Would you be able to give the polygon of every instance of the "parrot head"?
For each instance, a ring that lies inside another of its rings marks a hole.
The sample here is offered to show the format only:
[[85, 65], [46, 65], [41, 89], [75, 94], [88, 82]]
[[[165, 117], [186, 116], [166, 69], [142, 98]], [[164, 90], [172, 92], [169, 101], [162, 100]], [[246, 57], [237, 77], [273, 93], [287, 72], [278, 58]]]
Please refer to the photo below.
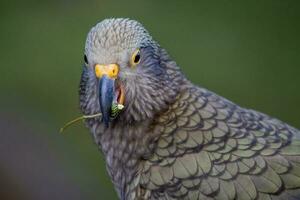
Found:
[[142, 25], [138, 22], [134, 20], [120, 18], [118, 19], [107, 19], [102, 21], [92, 28], [88, 34], [85, 46], [83, 74], [82, 74], [80, 90], [80, 102], [83, 112], [102, 112], [102, 122], [107, 126], [114, 121], [120, 121], [128, 123], [137, 122], [154, 117], [156, 113], [164, 109], [175, 97], [176, 90], [169, 72], [163, 64], [168, 58], [163, 56], [162, 50]]

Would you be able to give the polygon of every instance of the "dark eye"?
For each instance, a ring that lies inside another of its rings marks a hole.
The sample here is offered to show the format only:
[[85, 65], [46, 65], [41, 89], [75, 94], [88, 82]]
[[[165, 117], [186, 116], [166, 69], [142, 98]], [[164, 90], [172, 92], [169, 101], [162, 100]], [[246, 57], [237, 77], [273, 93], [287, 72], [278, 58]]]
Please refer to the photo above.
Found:
[[140, 55], [139, 52], [136, 56], [135, 54], [134, 63], [138, 63], [140, 60]]
[[141, 58], [140, 51], [139, 49], [137, 50], [133, 53], [131, 61], [133, 66], [137, 65], [140, 61]]
[[85, 64], [88, 64], [88, 60], [86, 55], [84, 55], [84, 60]]

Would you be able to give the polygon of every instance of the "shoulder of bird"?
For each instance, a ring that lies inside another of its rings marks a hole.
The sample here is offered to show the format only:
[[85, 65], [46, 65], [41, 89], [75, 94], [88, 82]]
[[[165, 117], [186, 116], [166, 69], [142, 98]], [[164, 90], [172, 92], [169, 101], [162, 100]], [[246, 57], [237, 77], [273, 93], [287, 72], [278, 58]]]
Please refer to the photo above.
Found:
[[174, 104], [170, 106], [168, 110], [156, 118], [154, 132], [160, 132], [154, 154], [149, 158], [141, 163], [140, 187], [144, 190], [144, 194], [150, 199], [207, 199], [230, 200], [236, 199], [240, 200], [253, 199], [300, 199], [300, 134], [298, 130], [278, 120], [256, 111], [242, 108], [231, 102], [207, 90], [188, 83], [184, 86], [182, 92], [178, 95]]
[[[86, 54], [90, 62], [89, 66], [84, 67], [80, 87], [80, 103], [82, 111], [87, 114], [99, 112], [99, 105], [97, 93], [97, 83], [92, 66], [98, 62], [112, 62], [119, 59], [123, 59], [124, 67], [120, 66], [121, 80], [126, 92], [125, 110], [106, 127], [102, 122], [92, 119], [87, 120], [87, 124], [105, 157], [108, 171], [121, 199], [150, 199], [173, 200], [177, 199], [204, 200], [255, 200], [285, 200], [300, 199], [300, 131], [278, 120], [253, 110], [243, 108], [203, 88], [194, 85], [183, 76], [175, 62], [171, 60], [167, 52], [156, 43], [142, 26], [134, 20], [122, 19], [106, 20], [95, 27], [89, 34], [86, 45]], [[136, 47], [140, 48], [142, 60], [133, 68], [128, 68], [126, 59]]]

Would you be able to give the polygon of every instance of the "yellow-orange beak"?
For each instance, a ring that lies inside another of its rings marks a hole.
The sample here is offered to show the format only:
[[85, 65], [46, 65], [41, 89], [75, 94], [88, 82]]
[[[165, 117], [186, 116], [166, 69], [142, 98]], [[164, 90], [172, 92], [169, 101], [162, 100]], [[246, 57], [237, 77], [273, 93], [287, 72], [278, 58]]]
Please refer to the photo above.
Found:
[[108, 77], [112, 79], [116, 79], [118, 75], [119, 71], [119, 66], [116, 64], [112, 64], [104, 65], [96, 64], [95, 67], [95, 73], [98, 78], [102, 78], [103, 75], [107, 75]]

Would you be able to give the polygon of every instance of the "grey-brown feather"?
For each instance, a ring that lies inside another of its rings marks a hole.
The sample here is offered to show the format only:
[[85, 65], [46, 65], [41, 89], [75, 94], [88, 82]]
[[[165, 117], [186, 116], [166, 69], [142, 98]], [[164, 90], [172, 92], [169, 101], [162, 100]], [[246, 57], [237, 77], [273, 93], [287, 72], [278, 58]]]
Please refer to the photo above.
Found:
[[[227, 200], [236, 199], [240, 200], [249, 199], [300, 199], [300, 134], [298, 130], [278, 120], [258, 112], [242, 108], [231, 102], [203, 88], [195, 86], [184, 77], [175, 63], [169, 56], [151, 37], [141, 24], [133, 20], [125, 19], [109, 19], [97, 25], [89, 34], [85, 51], [92, 63], [90, 66], [84, 66], [80, 86], [80, 104], [83, 114], [93, 114], [100, 111], [97, 96], [97, 81], [91, 66], [97, 62], [110, 62], [119, 61], [121, 68], [120, 80], [125, 87], [126, 99], [124, 112], [106, 128], [99, 119], [88, 119], [86, 123], [105, 158], [109, 174], [121, 199], [216, 199]], [[130, 52], [136, 48], [141, 48], [142, 62], [134, 69], [128, 69], [120, 52]], [[105, 50], [111, 54], [103, 53]]]

